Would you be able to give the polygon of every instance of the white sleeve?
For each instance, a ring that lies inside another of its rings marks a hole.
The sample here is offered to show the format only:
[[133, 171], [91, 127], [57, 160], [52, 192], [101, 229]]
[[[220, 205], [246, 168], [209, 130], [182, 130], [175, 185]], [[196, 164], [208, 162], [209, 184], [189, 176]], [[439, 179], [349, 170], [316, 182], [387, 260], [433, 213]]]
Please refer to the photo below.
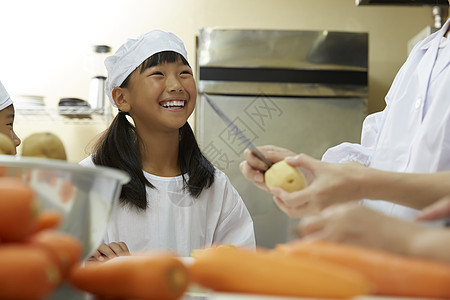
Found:
[[381, 112], [377, 112], [366, 117], [363, 123], [361, 140], [361, 144], [350, 143], [346, 142], [328, 149], [322, 157], [322, 160], [327, 162], [338, 163], [350, 161], [358, 162], [366, 166], [370, 164], [373, 151], [377, 143], [379, 130], [383, 113]]
[[86, 167], [95, 167], [95, 165], [92, 159], [92, 156], [89, 156], [83, 159], [83, 160], [79, 162], [79, 165]]

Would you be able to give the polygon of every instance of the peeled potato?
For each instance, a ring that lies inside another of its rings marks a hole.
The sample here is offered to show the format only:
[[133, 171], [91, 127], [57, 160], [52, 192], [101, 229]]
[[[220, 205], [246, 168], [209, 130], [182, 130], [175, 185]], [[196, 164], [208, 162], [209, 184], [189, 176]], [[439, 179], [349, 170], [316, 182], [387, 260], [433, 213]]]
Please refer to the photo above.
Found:
[[303, 189], [306, 185], [306, 181], [304, 175], [297, 168], [290, 165], [284, 159], [272, 165], [265, 173], [265, 181], [266, 185], [270, 190], [274, 187], [279, 187], [283, 189], [288, 192], [292, 192], [297, 191]]
[[47, 158], [52, 159], [67, 160], [66, 152], [64, 146], [62, 142], [55, 134], [48, 132], [42, 132], [40, 133], [36, 133], [29, 136], [22, 142], [22, 156], [35, 157]]
[[10, 137], [2, 133], [0, 133], [0, 154], [9, 155], [15, 155], [16, 153], [16, 149], [13, 142]]

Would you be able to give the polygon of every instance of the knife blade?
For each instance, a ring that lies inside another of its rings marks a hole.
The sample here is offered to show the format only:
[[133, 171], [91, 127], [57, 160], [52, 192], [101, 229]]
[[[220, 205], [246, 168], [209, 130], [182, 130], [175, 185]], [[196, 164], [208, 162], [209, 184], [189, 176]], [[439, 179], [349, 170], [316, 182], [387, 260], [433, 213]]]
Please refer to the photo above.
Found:
[[216, 113], [226, 124], [231, 130], [240, 140], [245, 146], [251, 150], [254, 155], [255, 155], [265, 163], [268, 167], [269, 168], [274, 164], [270, 162], [254, 145], [249, 138], [248, 139], [245, 135], [228, 117], [208, 96], [207, 94], [204, 94], [206, 100]]

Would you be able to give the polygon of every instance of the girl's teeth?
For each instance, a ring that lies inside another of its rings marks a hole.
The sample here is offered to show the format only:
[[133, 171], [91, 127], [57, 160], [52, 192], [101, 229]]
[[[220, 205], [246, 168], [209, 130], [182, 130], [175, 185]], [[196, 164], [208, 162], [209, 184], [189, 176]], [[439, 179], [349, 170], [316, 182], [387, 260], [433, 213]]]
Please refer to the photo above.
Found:
[[168, 102], [163, 104], [163, 107], [167, 107], [165, 108], [172, 107], [184, 107], [184, 101], [171, 101], [173, 102]]

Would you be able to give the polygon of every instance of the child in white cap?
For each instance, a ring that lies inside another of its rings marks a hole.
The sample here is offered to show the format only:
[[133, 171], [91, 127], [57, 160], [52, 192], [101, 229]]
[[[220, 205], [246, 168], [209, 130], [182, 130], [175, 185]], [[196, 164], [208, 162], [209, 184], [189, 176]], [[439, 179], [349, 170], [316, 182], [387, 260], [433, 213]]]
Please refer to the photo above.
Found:
[[14, 131], [13, 127], [14, 123], [15, 113], [13, 102], [0, 80], [0, 132], [8, 137], [10, 137], [13, 143], [14, 147], [13, 151], [13, 155], [17, 154], [16, 148], [20, 145], [21, 141]]
[[116, 53], [105, 60], [108, 76], [105, 89], [110, 101], [120, 111], [96, 145], [93, 154], [82, 161], [82, 165], [101, 165], [124, 170], [131, 176], [130, 182], [123, 187], [118, 205], [113, 211], [103, 243], [93, 255], [90, 260], [101, 260], [137, 251], [154, 250], [170, 250], [187, 257], [193, 250], [217, 244], [230, 244], [252, 248], [256, 246], [252, 219], [243, 201], [225, 174], [213, 166], [201, 153], [192, 130], [187, 120], [195, 108], [197, 92], [192, 70], [187, 60], [187, 54], [182, 41], [172, 33], [155, 30], [134, 39], [130, 39], [118, 49]]

